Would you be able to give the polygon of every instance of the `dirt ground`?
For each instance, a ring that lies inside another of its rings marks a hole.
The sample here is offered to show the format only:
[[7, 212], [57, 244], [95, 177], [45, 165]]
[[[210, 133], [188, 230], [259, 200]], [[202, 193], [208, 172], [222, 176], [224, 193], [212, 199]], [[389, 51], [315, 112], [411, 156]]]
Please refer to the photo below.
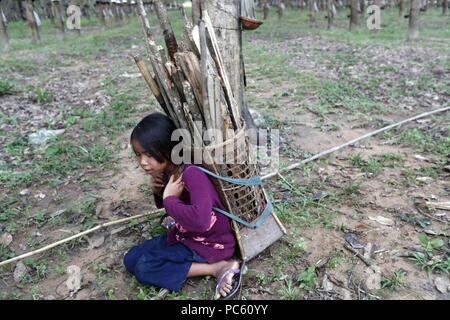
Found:
[[[448, 112], [415, 121], [357, 144], [283, 175], [283, 179], [266, 180], [266, 188], [273, 200], [278, 215], [289, 233], [247, 264], [240, 299], [450, 299], [449, 211], [428, 206], [425, 202], [450, 202], [450, 116]], [[61, 53], [33, 48], [4, 55], [6, 60], [32, 61], [28, 66], [2, 67], [2, 78], [15, 80], [16, 90], [0, 98], [0, 125], [1, 205], [0, 210], [1, 260], [33, 250], [103, 222], [154, 210], [151, 193], [128, 145], [128, 137], [133, 124], [150, 111], [158, 109], [129, 55], [146, 51], [135, 25], [130, 30], [122, 28], [107, 41], [89, 38], [94, 44], [99, 41], [99, 50], [86, 53], [64, 46]], [[248, 104], [261, 116], [261, 127], [279, 128], [281, 165], [288, 165], [382, 127], [414, 115], [450, 105], [450, 67], [449, 42], [431, 38], [412, 44], [401, 41], [367, 43], [356, 40], [342, 40], [322, 32], [300, 32], [268, 31], [276, 19], [272, 18], [261, 32], [246, 35], [245, 51]], [[123, 268], [122, 259], [124, 252], [133, 245], [162, 232], [158, 216], [104, 229], [26, 260], [0, 268], [0, 299], [210, 299], [216, 282], [213, 278], [189, 279], [181, 293], [172, 293], [138, 284]], [[43, 127], [50, 129], [66, 129], [59, 139], [46, 145], [33, 145], [26, 140], [30, 134]], [[80, 267], [82, 277], [79, 290], [71, 291], [67, 284], [67, 266]], [[351, 236], [364, 246], [351, 252], [344, 247]], [[93, 27], [86, 30], [84, 38], [100, 31]], [[61, 161], [53, 163], [49, 157], [56, 157]], [[45, 92], [54, 93], [47, 100]]]

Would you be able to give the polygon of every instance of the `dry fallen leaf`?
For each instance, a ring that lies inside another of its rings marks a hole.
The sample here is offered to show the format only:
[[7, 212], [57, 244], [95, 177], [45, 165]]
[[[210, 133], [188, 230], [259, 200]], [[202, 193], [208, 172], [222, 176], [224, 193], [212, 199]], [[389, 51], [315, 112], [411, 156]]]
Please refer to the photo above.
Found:
[[0, 241], [0, 245], [3, 245], [5, 247], [9, 246], [9, 245], [12, 241], [13, 240], [12, 235], [6, 232], [1, 236]]

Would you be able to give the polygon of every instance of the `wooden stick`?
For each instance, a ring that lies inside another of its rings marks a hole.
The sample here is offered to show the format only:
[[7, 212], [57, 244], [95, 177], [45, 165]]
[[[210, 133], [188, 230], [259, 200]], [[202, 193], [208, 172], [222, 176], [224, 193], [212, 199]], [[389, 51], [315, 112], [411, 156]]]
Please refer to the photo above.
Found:
[[203, 111], [206, 127], [206, 129], [213, 129], [212, 125], [211, 110], [212, 106], [210, 106], [210, 102], [209, 95], [211, 94], [208, 90], [208, 79], [209, 75], [208, 60], [208, 51], [206, 43], [205, 23], [201, 19], [199, 29], [200, 42], [201, 64], [201, 83], [203, 102], [202, 100]]
[[174, 55], [178, 50], [178, 46], [171, 24], [168, 18], [167, 11], [164, 4], [159, 0], [154, 0], [154, 7], [162, 29], [165, 41], [168, 51], [170, 59], [175, 62]]
[[370, 259], [365, 258], [365, 257], [355, 250], [346, 244], [344, 244], [344, 248], [351, 252], [364, 262], [367, 266], [371, 267], [373, 265], [373, 261]]
[[[213, 82], [214, 88], [214, 100], [215, 125], [215, 129], [221, 132], [222, 132], [223, 128], [222, 111], [222, 100], [224, 99], [223, 94], [223, 92], [220, 84], [220, 80], [215, 76], [216, 77], [213, 77], [214, 84]], [[222, 137], [223, 139], [223, 134]]]
[[155, 214], [164, 211], [164, 209], [159, 209], [151, 212], [146, 213], [130, 217], [108, 222], [102, 224], [82, 232], [61, 240], [48, 245], [42, 248], [21, 255], [4, 261], [0, 262], [0, 266], [6, 265], [11, 263], [31, 256], [40, 253], [44, 252], [48, 250], [57, 246], [73, 240], [103, 228], [122, 223], [135, 219]]
[[165, 104], [164, 99], [162, 96], [160, 91], [155, 81], [151, 75], [142, 57], [135, 55], [137, 56], [133, 56], [133, 57], [138, 68], [145, 80], [158, 102], [159, 103], [166, 114], [169, 115], [170, 113]]
[[272, 177], [277, 176], [278, 172], [283, 172], [291, 170], [299, 167], [305, 164], [332, 153], [344, 148], [357, 142], [385, 131], [402, 125], [420, 118], [426, 117], [437, 113], [441, 113], [450, 110], [450, 107], [445, 107], [418, 115], [404, 120], [400, 122], [387, 126], [352, 140], [343, 144], [321, 152], [309, 158], [276, 171], [266, 175], [262, 177], [262, 180], [268, 179]]
[[[194, 95], [193, 90], [190, 84], [186, 79], [183, 83], [183, 88], [184, 94], [194, 121], [198, 121], [204, 124], [203, 116], [201, 111], [198, 105]], [[200, 131], [201, 132], [203, 132], [203, 125]]]
[[212, 23], [207, 11], [205, 9], [202, 13], [202, 18], [205, 22], [205, 25], [208, 32], [209, 38], [211, 42], [212, 48], [211, 54], [216, 64], [217, 69], [218, 73], [222, 80], [224, 85], [224, 89], [225, 97], [229, 105], [230, 110], [230, 114], [231, 120], [236, 131], [241, 129], [240, 112], [234, 97], [224, 64], [220, 53], [220, 49], [218, 43]]
[[194, 42], [192, 34], [193, 26], [186, 14], [183, 6], [180, 7], [180, 8], [184, 21], [184, 30], [185, 44], [188, 49], [188, 51], [192, 51], [198, 58], [200, 58], [200, 54]]
[[142, 0], [138, 0], [138, 11], [143, 27], [147, 39], [147, 43], [149, 50], [149, 56], [153, 71], [155, 75], [155, 79], [157, 83], [164, 100], [166, 107], [169, 112], [168, 116], [171, 117], [177, 127], [180, 127], [180, 123], [176, 113], [174, 109], [176, 108], [175, 106], [181, 107], [180, 101], [177, 97], [173, 95], [172, 90], [169, 86], [169, 81], [168, 76], [166, 72], [161, 63], [162, 59], [151, 31], [149, 23], [146, 17], [146, 12]]
[[197, 101], [197, 104], [199, 108], [199, 112], [202, 108], [203, 98], [202, 92], [200, 64], [198, 58], [194, 53], [190, 52], [180, 52], [175, 54], [175, 59], [177, 66], [181, 68], [186, 78], [189, 83]]

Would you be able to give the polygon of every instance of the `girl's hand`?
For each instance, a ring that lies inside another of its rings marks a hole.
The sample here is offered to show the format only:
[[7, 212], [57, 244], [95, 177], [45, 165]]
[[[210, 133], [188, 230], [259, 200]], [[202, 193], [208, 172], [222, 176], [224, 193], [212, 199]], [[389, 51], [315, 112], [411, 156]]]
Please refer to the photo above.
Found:
[[163, 195], [163, 199], [170, 196], [175, 196], [179, 198], [184, 188], [184, 183], [182, 180], [182, 176], [180, 176], [176, 181], [174, 175], [172, 175], [166, 187], [165, 188]]

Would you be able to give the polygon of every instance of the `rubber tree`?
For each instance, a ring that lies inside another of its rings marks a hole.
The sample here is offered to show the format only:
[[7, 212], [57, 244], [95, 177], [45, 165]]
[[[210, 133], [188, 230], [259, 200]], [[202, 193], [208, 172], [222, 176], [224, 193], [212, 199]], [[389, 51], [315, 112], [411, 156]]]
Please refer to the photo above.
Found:
[[419, 20], [420, 0], [411, 0], [410, 10], [409, 17], [408, 39], [409, 40], [411, 41], [416, 40], [419, 38]]
[[245, 97], [245, 86], [246, 82], [245, 75], [245, 67], [243, 58], [242, 37], [242, 30], [240, 20], [240, 1], [232, 0], [209, 0], [197, 1], [193, 0], [192, 7], [193, 20], [196, 25], [200, 16], [201, 18], [201, 10], [207, 10], [215, 30], [221, 53], [235, 99], [241, 111], [241, 114], [246, 124], [247, 128], [255, 128], [254, 122], [247, 105]]

